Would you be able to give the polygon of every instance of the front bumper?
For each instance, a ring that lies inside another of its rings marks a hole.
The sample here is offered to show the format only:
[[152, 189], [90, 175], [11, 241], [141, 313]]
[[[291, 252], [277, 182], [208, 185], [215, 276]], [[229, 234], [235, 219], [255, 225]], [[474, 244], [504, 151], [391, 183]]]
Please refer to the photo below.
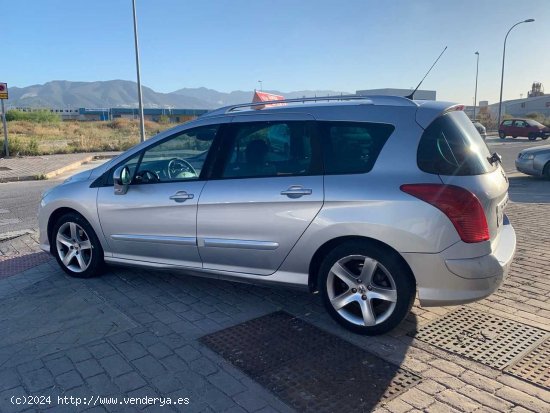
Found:
[[507, 276], [515, 253], [516, 243], [516, 235], [512, 226], [507, 221], [499, 236], [498, 242], [489, 254], [470, 258], [462, 258], [454, 256], [461, 248], [452, 247], [438, 254], [405, 253], [403, 256], [410, 266], [417, 280], [419, 300], [422, 306], [436, 306], [457, 305], [479, 300], [488, 296], [497, 290]]
[[49, 217], [45, 209], [46, 202], [43, 197], [39, 205], [38, 213], [39, 233], [39, 245], [42, 250], [48, 253], [51, 252], [49, 239], [48, 236], [48, 219]]

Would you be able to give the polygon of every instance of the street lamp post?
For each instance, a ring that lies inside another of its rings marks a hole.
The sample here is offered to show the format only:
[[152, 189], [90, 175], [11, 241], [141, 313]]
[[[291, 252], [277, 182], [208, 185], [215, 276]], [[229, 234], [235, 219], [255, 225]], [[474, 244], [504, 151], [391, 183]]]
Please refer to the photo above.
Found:
[[260, 85], [260, 91], [263, 91], [263, 82], [262, 80], [258, 80], [258, 82]]
[[139, 105], [140, 129], [140, 140], [142, 143], [145, 139], [144, 118], [143, 107], [142, 92], [140, 74], [139, 50], [138, 41], [137, 23], [136, 8], [135, 0], [132, 0], [133, 10], [133, 20], [134, 30], [135, 50], [136, 64], [137, 76], [138, 97]]
[[498, 119], [497, 128], [500, 124], [501, 120], [501, 112], [502, 100], [503, 88], [504, 66], [505, 60], [506, 44], [507, 38], [512, 29], [513, 29], [520, 24], [533, 22], [536, 20], [532, 19], [527, 19], [525, 20], [517, 23], [512, 26], [508, 31], [506, 35], [504, 40], [503, 55], [502, 63], [501, 80], [500, 94], [499, 105]]
[[478, 78], [479, 58], [479, 53], [477, 50], [475, 53], [476, 57], [477, 55], [476, 71], [475, 90], [474, 101], [473, 116], [473, 120], [477, 119], [476, 118], [476, 114], [477, 98], [477, 94]]

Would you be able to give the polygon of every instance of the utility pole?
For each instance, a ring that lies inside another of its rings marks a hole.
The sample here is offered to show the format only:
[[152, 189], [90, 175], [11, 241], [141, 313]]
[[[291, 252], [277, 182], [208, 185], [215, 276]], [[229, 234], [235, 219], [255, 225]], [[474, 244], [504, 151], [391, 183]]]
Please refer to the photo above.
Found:
[[499, 104], [497, 129], [498, 128], [501, 122], [501, 113], [503, 89], [504, 67], [505, 63], [506, 47], [507, 38], [511, 31], [517, 26], [523, 23], [528, 23], [536, 21], [533, 19], [527, 19], [525, 20], [517, 23], [512, 26], [508, 31], [505, 37], [504, 42], [502, 62], [501, 76], [500, 95]]
[[477, 51], [476, 50], [475, 55], [477, 55], [476, 72], [475, 91], [474, 102], [473, 115], [473, 119], [471, 120], [475, 120], [476, 116], [477, 96], [478, 77], [479, 59], [479, 52]]
[[0, 83], [0, 97], [2, 113], [2, 117], [4, 137], [3, 147], [5, 156], [9, 158], [9, 150], [8, 139], [7, 126], [5, 109], [4, 100], [8, 98], [8, 88], [6, 83]]
[[9, 157], [9, 151], [8, 138], [7, 125], [5, 113], [4, 99], [1, 99], [2, 117], [3, 125], [4, 137], [4, 141], [3, 145], [4, 151], [6, 157]]
[[144, 118], [143, 107], [142, 92], [140, 74], [139, 46], [138, 45], [137, 19], [136, 10], [136, 5], [135, 0], [132, 0], [133, 10], [133, 20], [134, 30], [135, 50], [136, 64], [137, 76], [138, 97], [139, 105], [140, 129], [140, 140], [142, 143], [145, 139]]

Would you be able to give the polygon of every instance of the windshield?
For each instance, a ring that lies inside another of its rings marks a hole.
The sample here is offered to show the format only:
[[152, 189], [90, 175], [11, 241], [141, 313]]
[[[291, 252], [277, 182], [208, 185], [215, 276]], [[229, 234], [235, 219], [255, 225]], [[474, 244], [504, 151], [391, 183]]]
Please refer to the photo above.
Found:
[[532, 120], [527, 120], [526, 122], [531, 126], [543, 127], [545, 126], [540, 123], [536, 121]]

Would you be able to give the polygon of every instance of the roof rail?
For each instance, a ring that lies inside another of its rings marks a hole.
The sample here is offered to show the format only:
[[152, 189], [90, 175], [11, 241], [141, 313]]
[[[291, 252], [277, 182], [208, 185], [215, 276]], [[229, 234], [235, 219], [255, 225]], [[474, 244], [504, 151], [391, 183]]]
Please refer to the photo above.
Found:
[[324, 101], [363, 100], [369, 100], [370, 97], [355, 95], [341, 95], [339, 96], [309, 97], [279, 100], [256, 102], [237, 104], [216, 109], [204, 115], [205, 116], [210, 116], [229, 113], [237, 109], [249, 107], [251, 108], [259, 106], [273, 105], [277, 105], [289, 103], [300, 103]]
[[419, 105], [414, 101], [405, 96], [391, 95], [361, 95], [365, 98], [371, 100], [375, 104], [386, 104], [397, 103], [402, 105], [415, 106]]

